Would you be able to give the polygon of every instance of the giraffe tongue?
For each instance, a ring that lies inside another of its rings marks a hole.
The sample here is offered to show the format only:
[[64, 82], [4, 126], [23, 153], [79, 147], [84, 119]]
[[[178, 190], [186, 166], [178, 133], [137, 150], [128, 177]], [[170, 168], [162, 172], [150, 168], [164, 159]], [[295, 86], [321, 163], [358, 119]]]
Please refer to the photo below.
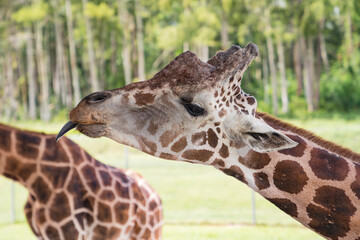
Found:
[[69, 131], [77, 126], [78, 125], [70, 121], [68, 121], [62, 128], [58, 134], [56, 138], [56, 142], [57, 141], [64, 135]]

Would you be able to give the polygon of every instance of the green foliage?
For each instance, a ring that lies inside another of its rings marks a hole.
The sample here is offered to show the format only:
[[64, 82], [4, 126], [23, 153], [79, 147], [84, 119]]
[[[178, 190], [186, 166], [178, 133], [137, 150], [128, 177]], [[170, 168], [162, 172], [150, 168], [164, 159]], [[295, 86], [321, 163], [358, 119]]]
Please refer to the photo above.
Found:
[[322, 96], [321, 101], [321, 108], [328, 110], [335, 110], [340, 112], [355, 111], [355, 112], [360, 110], [360, 79], [359, 70], [350, 66], [346, 68], [340, 63], [338, 63], [333, 65], [329, 74], [327, 75], [323, 75], [321, 79], [321, 92]]
[[115, 15], [115, 9], [110, 7], [110, 6], [105, 3], [101, 2], [101, 3], [97, 5], [97, 4], [90, 2], [88, 2], [83, 13], [92, 18], [101, 19], [112, 19]]
[[21, 8], [14, 13], [12, 15], [12, 19], [16, 22], [20, 23], [27, 24], [34, 22], [43, 20], [47, 15], [49, 10], [49, 8], [48, 4], [41, 1], [37, 1], [29, 6], [25, 6]]

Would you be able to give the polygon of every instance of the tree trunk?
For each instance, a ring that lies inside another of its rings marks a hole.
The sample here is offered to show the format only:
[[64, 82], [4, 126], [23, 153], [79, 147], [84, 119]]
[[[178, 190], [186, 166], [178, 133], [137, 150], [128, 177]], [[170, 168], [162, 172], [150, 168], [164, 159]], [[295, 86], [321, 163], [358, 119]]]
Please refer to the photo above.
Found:
[[264, 57], [262, 58], [263, 68], [263, 77], [264, 95], [264, 102], [268, 104], [270, 103], [269, 90], [269, 74], [268, 63], [266, 57]]
[[330, 72], [329, 71], [329, 64], [327, 55], [326, 44], [325, 39], [323, 34], [324, 26], [324, 22], [325, 22], [324, 18], [320, 20], [319, 27], [319, 32], [318, 36], [319, 40], [319, 44], [321, 59], [323, 63], [326, 73]]
[[347, 63], [351, 63], [349, 62], [353, 53], [353, 48], [352, 31], [352, 27], [351, 10], [350, 3], [345, 1], [345, 9], [346, 7], [345, 14], [344, 26], [345, 34], [345, 43], [346, 55], [346, 59]]
[[104, 59], [105, 53], [105, 45], [107, 34], [107, 27], [106, 25], [102, 25], [101, 30], [100, 44], [99, 49], [99, 58], [98, 62], [99, 66], [99, 71], [100, 87], [103, 89], [105, 89], [106, 76], [105, 69], [105, 57]]
[[202, 61], [207, 62], [209, 58], [209, 49], [207, 45], [200, 45], [199, 48], [199, 57]]
[[144, 81], [146, 77], [145, 76], [145, 64], [144, 49], [143, 30], [143, 26], [141, 12], [141, 4], [140, 0], [135, 0], [135, 5], [136, 25], [137, 44], [138, 58], [138, 71], [139, 81]]
[[302, 53], [301, 48], [300, 40], [297, 40], [295, 43], [293, 51], [293, 60], [294, 64], [295, 72], [297, 83], [297, 92], [296, 90], [297, 96], [300, 96], [302, 94], [303, 90], [303, 84], [302, 86], [303, 78], [303, 59], [304, 57]]
[[[92, 91], [98, 91], [100, 90], [97, 73], [97, 70], [95, 62], [95, 56], [93, 44], [93, 36], [89, 18], [88, 17], [84, 12], [83, 16], [85, 25], [86, 33], [87, 46], [89, 67], [90, 76], [90, 80]], [[87, 0], [82, 0], [82, 2], [84, 10], [85, 10], [87, 4]]]
[[32, 120], [36, 118], [36, 110], [37, 112], [36, 105], [36, 83], [35, 79], [34, 58], [33, 37], [33, 35], [31, 29], [31, 27], [27, 27], [26, 32], [27, 30], [27, 42], [26, 46], [27, 64], [28, 91], [29, 111], [29, 116]]
[[116, 65], [117, 59], [117, 45], [116, 38], [117, 40], [116, 33], [113, 29], [111, 32], [111, 40], [110, 38], [111, 44], [112, 53], [111, 58], [111, 73], [113, 77], [116, 77], [117, 73], [117, 63]]
[[314, 110], [316, 110], [319, 108], [320, 92], [320, 87], [321, 69], [321, 63], [322, 61], [320, 43], [320, 39], [317, 39], [316, 56], [316, 63], [314, 83]]
[[130, 38], [130, 33], [128, 27], [128, 15], [126, 3], [127, 0], [118, 0], [118, 7], [119, 21], [123, 31], [122, 50], [123, 65], [124, 71], [125, 83], [126, 85], [131, 83], [132, 81], [132, 68], [131, 59]]
[[42, 30], [43, 28], [43, 24], [41, 23], [37, 23], [36, 26], [36, 55], [38, 71], [38, 75], [41, 88], [40, 103], [40, 116], [43, 121], [49, 121], [50, 119], [49, 98], [49, 84], [47, 76], [47, 71], [44, 56], [43, 45], [43, 34]]
[[268, 58], [270, 69], [271, 82], [272, 90], [272, 100], [273, 114], [276, 115], [278, 114], [278, 108], [277, 89], [277, 79], [276, 75], [277, 75], [276, 71], [275, 60], [273, 45], [272, 39], [269, 35], [266, 39], [268, 52]]
[[270, 21], [270, 9], [268, 8], [266, 9], [265, 10], [266, 32], [268, 33], [266, 37], [266, 41], [268, 53], [268, 60], [270, 68], [271, 83], [272, 89], [272, 102], [273, 114], [276, 115], [278, 114], [278, 109], [277, 88], [277, 76], [275, 62], [275, 57], [272, 39], [270, 34], [272, 31], [272, 29]]
[[228, 23], [226, 17], [225, 11], [223, 10], [222, 9], [221, 20], [221, 48], [224, 50], [228, 49], [229, 45], [228, 27]]
[[[20, 104], [22, 108], [21, 115], [18, 113], [22, 118], [26, 118], [28, 115], [28, 111], [27, 86], [27, 82], [25, 81], [18, 81], [17, 87], [19, 92], [19, 94], [21, 97], [21, 104]], [[25, 59], [21, 56], [23, 56], [23, 51], [22, 47], [19, 47], [16, 52], [16, 57], [18, 65], [18, 71], [19, 79], [26, 79], [26, 71], [24, 67], [26, 64]]]
[[312, 72], [311, 68], [313, 68], [312, 64], [313, 60], [313, 56], [311, 56], [312, 51], [310, 45], [309, 47], [309, 43], [311, 46], [312, 39], [308, 37], [308, 43], [306, 44], [304, 36], [301, 36], [300, 40], [301, 42], [301, 49], [304, 54], [305, 52], [305, 56], [303, 59], [304, 70], [303, 74], [304, 78], [305, 94], [307, 105], [308, 112], [312, 112], [314, 111], [313, 98], [313, 83], [312, 78], [313, 80]]
[[15, 96], [14, 95], [14, 78], [12, 66], [12, 53], [11, 55], [12, 50], [13, 49], [9, 48], [6, 54], [5, 71], [4, 86], [3, 91], [3, 97], [2, 104], [0, 105], [4, 105], [4, 114], [6, 119], [8, 120], [12, 118], [16, 112], [16, 108], [14, 109]]
[[286, 72], [285, 61], [284, 56], [283, 43], [280, 36], [278, 36], [277, 41], [277, 51], [279, 63], [279, 69], [281, 81], [281, 95], [282, 107], [282, 111], [283, 113], [287, 113], [289, 109], [289, 104], [287, 86]]
[[73, 33], [73, 21], [71, 7], [71, 0], [65, 0], [65, 6], [67, 21], [68, 38], [69, 44], [70, 64], [71, 69], [72, 83], [74, 95], [74, 102], [76, 103], [80, 102], [81, 98], [80, 85], [79, 77], [76, 60], [76, 56], [75, 43]]
[[61, 22], [59, 18], [59, 14], [57, 9], [58, 5], [58, 1], [57, 0], [53, 0], [54, 14], [55, 35], [56, 49], [56, 57], [55, 76], [56, 80], [55, 81], [58, 86], [55, 87], [60, 89], [56, 90], [59, 91], [59, 95], [61, 99], [61, 101], [60, 101], [62, 105], [68, 105], [67, 99], [68, 97], [67, 87], [68, 79], [66, 79], [65, 71], [66, 65], [65, 67], [64, 56], [64, 49], [63, 44], [62, 29]]

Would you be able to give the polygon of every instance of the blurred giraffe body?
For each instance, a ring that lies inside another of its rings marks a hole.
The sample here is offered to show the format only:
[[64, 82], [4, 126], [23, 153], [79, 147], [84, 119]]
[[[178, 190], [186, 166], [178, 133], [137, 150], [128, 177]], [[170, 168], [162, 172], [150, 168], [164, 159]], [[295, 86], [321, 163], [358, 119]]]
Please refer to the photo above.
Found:
[[150, 80], [131, 84], [119, 89], [93, 93], [82, 100], [69, 114], [72, 126], [64, 129], [68, 130], [76, 126], [79, 131], [91, 137], [106, 136], [120, 143], [129, 145], [160, 158], [211, 165], [246, 184], [273, 203], [283, 211], [317, 233], [329, 239], [360, 239], [360, 155], [317, 137], [305, 130], [293, 126], [263, 113], [256, 112], [257, 104], [254, 97], [244, 92], [240, 86], [244, 72], [258, 53], [256, 45], [250, 44], [244, 48], [234, 46], [224, 52], [219, 52], [205, 64], [191, 52], [185, 52], [179, 56]]
[[51, 240], [58, 239], [70, 240], [97, 239], [161, 239], [162, 215], [161, 201], [158, 195], [144, 179], [136, 173], [129, 170], [125, 171], [101, 163], [93, 158], [75, 143], [66, 138], [56, 143], [55, 136], [21, 130], [0, 124], [0, 173], [4, 176], [12, 179], [20, 183], [30, 192], [25, 208], [26, 218], [34, 234], [40, 239], [47, 239]]

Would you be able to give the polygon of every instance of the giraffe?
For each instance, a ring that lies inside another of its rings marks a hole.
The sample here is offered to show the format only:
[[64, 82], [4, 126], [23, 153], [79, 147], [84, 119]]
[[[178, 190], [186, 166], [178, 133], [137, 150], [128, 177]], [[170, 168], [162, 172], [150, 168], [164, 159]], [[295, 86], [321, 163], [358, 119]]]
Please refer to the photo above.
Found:
[[70, 121], [63, 128], [58, 137], [73, 128], [90, 137], [108, 137], [120, 143], [129, 145], [149, 154], [165, 159], [210, 165], [246, 184], [286, 213], [307, 227], [328, 239], [360, 239], [360, 155], [314, 135], [306, 130], [298, 128], [264, 113], [257, 112], [257, 99], [242, 90], [240, 85], [245, 71], [250, 64], [258, 55], [258, 47], [250, 42], [244, 49], [234, 45], [229, 50], [219, 52], [207, 62], [203, 62], [192, 53], [188, 51], [180, 55], [150, 80], [134, 83], [119, 89], [94, 93], [84, 98], [69, 114]]
[[125, 171], [101, 163], [93, 158], [75, 143], [66, 138], [56, 143], [55, 135], [51, 135], [21, 130], [0, 123], [0, 174], [21, 184], [30, 192], [24, 209], [28, 224], [38, 239], [44, 240], [64, 239], [68, 240], [99, 239], [161, 239], [162, 215], [162, 207], [160, 197], [140, 175], [130, 170]]

